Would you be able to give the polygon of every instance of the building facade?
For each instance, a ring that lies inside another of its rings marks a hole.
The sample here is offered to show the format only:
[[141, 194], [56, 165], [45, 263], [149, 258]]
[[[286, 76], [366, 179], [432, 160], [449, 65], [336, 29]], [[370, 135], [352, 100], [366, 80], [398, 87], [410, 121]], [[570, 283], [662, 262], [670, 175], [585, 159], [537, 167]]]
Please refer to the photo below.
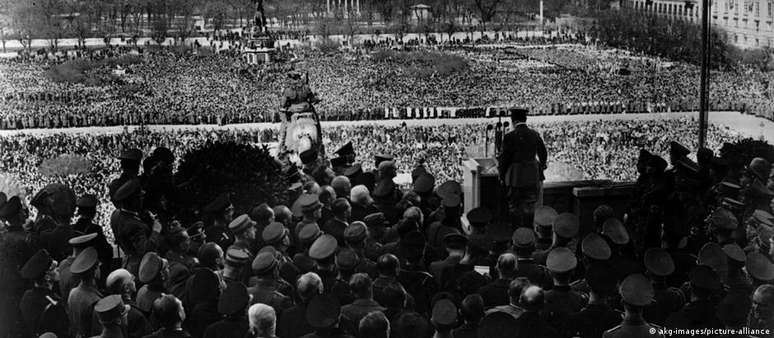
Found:
[[[711, 0], [711, 22], [713, 26], [720, 29], [725, 35], [727, 41], [741, 48], [774, 48], [774, 0]], [[684, 1], [660, 0], [626, 0], [622, 6], [671, 18], [690, 21], [699, 24], [701, 20], [701, 1], [692, 0]]]

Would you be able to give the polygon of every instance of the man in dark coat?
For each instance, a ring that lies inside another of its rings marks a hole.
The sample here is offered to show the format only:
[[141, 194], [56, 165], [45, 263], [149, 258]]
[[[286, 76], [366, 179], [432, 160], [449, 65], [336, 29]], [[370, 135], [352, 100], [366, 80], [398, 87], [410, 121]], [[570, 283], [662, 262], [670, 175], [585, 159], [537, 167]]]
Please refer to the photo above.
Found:
[[77, 212], [79, 218], [73, 226], [73, 230], [75, 231], [77, 236], [95, 233], [96, 237], [90, 245], [97, 249], [100, 262], [105, 269], [110, 268], [113, 255], [112, 247], [108, 242], [104, 234], [102, 226], [94, 223], [94, 219], [96, 216], [99, 202], [96, 196], [91, 194], [87, 194], [82, 196], [77, 200], [76, 205], [78, 207]]
[[186, 317], [185, 311], [181, 302], [174, 295], [164, 295], [153, 302], [153, 316], [157, 319], [158, 323], [161, 328], [152, 334], [144, 337], [146, 338], [188, 338], [192, 337], [187, 331], [183, 329], [182, 324]]
[[297, 284], [297, 288], [298, 296], [300, 301], [294, 306], [287, 310], [285, 310], [279, 318], [279, 322], [277, 326], [277, 337], [297, 338], [312, 332], [314, 330], [308, 321], [306, 315], [307, 310], [310, 300], [322, 294], [324, 290], [323, 283], [319, 276], [316, 273], [310, 272], [299, 277]]
[[307, 308], [306, 315], [307, 320], [315, 331], [302, 337], [307, 338], [320, 338], [324, 337], [331, 338], [353, 338], [349, 335], [339, 326], [340, 312], [340, 307], [336, 298], [329, 295], [323, 295], [315, 297], [311, 300]]
[[517, 259], [513, 254], [505, 253], [498, 258], [496, 269], [499, 277], [478, 290], [483, 300], [485, 309], [497, 306], [509, 304], [509, 298], [508, 294], [509, 286], [514, 277], [517, 266]]
[[134, 275], [138, 275], [140, 260], [146, 252], [157, 250], [161, 244], [162, 238], [160, 234], [162, 227], [156, 219], [146, 220], [141, 213], [143, 211], [142, 192], [139, 180], [134, 179], [129, 181], [116, 191], [113, 197], [114, 201], [120, 206], [111, 214], [111, 225], [115, 238], [116, 244], [124, 251], [125, 255], [123, 266]]
[[208, 241], [216, 242], [222, 249], [226, 249], [233, 244], [235, 240], [234, 236], [228, 228], [228, 225], [233, 221], [234, 213], [234, 208], [229, 198], [229, 194], [221, 194], [214, 200], [203, 208], [203, 213], [210, 215], [213, 220], [213, 224], [205, 228], [205, 233]]
[[28, 240], [28, 235], [23, 226], [27, 216], [18, 196], [14, 196], [6, 201], [4, 194], [0, 193], [0, 215], [0, 219], [8, 223], [4, 233], [0, 233], [0, 294], [4, 295], [0, 300], [0, 318], [4, 318], [7, 325], [0, 325], [0, 336], [17, 332], [21, 326], [16, 325], [19, 318], [18, 314], [19, 302], [25, 290], [26, 284], [20, 273], [20, 268], [35, 254]]
[[119, 159], [122, 171], [120, 176], [109, 183], [108, 188], [110, 197], [112, 198], [117, 190], [127, 182], [138, 177], [141, 162], [143, 156], [142, 151], [136, 148], [131, 148], [123, 151], [117, 158]]
[[544, 179], [543, 172], [547, 166], [547, 151], [544, 143], [539, 133], [526, 125], [528, 111], [524, 109], [510, 109], [511, 119], [514, 126], [512, 131], [506, 134], [503, 139], [502, 151], [500, 155], [498, 166], [499, 173], [503, 186], [508, 189], [509, 209], [513, 222], [514, 227], [521, 226], [530, 227], [533, 223], [535, 204], [538, 200], [539, 191]]
[[378, 311], [383, 313], [386, 309], [373, 300], [373, 291], [371, 278], [367, 274], [359, 273], [352, 276], [349, 285], [356, 298], [351, 304], [345, 305], [341, 308], [342, 319], [341, 327], [350, 332], [357, 332], [357, 327], [361, 319], [371, 312]]
[[46, 332], [53, 331], [54, 327], [51, 325], [59, 325], [64, 329], [54, 332], [60, 335], [67, 336], [69, 332], [68, 319], [66, 315], [56, 319], [63, 321], [62, 323], [54, 323], [46, 318], [46, 313], [53, 313], [59, 308], [63, 309], [63, 303], [57, 293], [53, 291], [53, 287], [55, 275], [54, 271], [56, 267], [55, 263], [45, 250], [41, 250], [36, 253], [25, 263], [20, 272], [22, 278], [33, 282], [33, 287], [25, 292], [21, 299], [19, 308], [27, 335], [36, 336]]
[[224, 291], [219, 299], [218, 306], [218, 312], [225, 316], [223, 319], [208, 326], [204, 334], [203, 338], [217, 338], [244, 337], [249, 330], [249, 326], [247, 316], [247, 311], [249, 299], [249, 293], [243, 284], [239, 283], [231, 283]]

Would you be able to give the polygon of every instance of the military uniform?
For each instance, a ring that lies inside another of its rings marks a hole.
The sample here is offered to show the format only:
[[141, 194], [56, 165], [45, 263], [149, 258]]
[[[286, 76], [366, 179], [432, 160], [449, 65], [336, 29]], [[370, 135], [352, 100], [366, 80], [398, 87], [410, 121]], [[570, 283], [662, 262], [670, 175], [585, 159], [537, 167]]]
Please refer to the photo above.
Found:
[[291, 296], [293, 296], [293, 289], [287, 282], [264, 279], [259, 279], [256, 285], [248, 288], [248, 292], [252, 297], [251, 304], [262, 303], [273, 307], [276, 311], [281, 312], [292, 307], [293, 303]]
[[10, 324], [0, 327], [0, 337], [4, 333], [12, 333], [18, 330], [18, 325], [15, 325], [19, 319], [18, 312], [19, 302], [25, 289], [26, 284], [20, 273], [20, 268], [34, 255], [32, 249], [28, 241], [26, 232], [20, 227], [13, 226], [7, 228], [6, 233], [0, 233], [0, 292], [3, 296], [0, 299], [0, 318], [4, 318], [5, 322]]
[[65, 330], [56, 332], [62, 335], [68, 334], [67, 330], [69, 321], [66, 314], [56, 319], [64, 321], [59, 323], [48, 321], [50, 315], [59, 312], [64, 313], [64, 307], [60, 297], [50, 289], [36, 286], [25, 292], [21, 299], [20, 306], [20, 311], [25, 327], [29, 333], [36, 335], [51, 331], [52, 325], [64, 326]]
[[[94, 306], [102, 297], [102, 295], [95, 285], [96, 280], [81, 280], [80, 284], [75, 288], [71, 290], [67, 302], [71, 325], [71, 330], [76, 337], [88, 337], [95, 333], [94, 330], [96, 327], [94, 320]], [[98, 255], [96, 251], [93, 247], [88, 247], [78, 254], [70, 267], [70, 271], [74, 274], [82, 274], [97, 269], [98, 259]]]
[[58, 224], [55, 228], [49, 231], [42, 231], [39, 235], [39, 243], [41, 247], [49, 251], [52, 259], [60, 261], [69, 256], [72, 250], [70, 245], [68, 243], [69, 240], [77, 235], [71, 225], [67, 224]]
[[[539, 193], [539, 184], [544, 178], [543, 174], [547, 161], [547, 152], [543, 141], [538, 132], [528, 127], [523, 121], [514, 125], [513, 130], [504, 135], [501, 154], [498, 160], [498, 169], [500, 177], [504, 185], [508, 190], [509, 210], [515, 226], [532, 226], [535, 208]], [[526, 119], [526, 111], [518, 112]]]
[[125, 256], [123, 265], [127, 270], [136, 275], [139, 269], [139, 264], [142, 257], [146, 252], [153, 251], [159, 247], [162, 240], [160, 233], [152, 231], [152, 225], [148, 224], [140, 218], [137, 212], [121, 209], [116, 209], [111, 216], [111, 227], [114, 234], [116, 243], [124, 252]]
[[[643, 337], [664, 337], [663, 334], [658, 333], [659, 327], [645, 321], [642, 316], [636, 313], [629, 313], [628, 310], [621, 324], [605, 332], [602, 337], [606, 338]], [[651, 281], [641, 274], [632, 274], [624, 279], [621, 283], [619, 289], [621, 295], [624, 303], [640, 307], [649, 305], [652, 301], [654, 293]]]
[[350, 304], [342, 306], [341, 311], [341, 327], [345, 329], [349, 332], [358, 332], [358, 327], [360, 320], [370, 313], [376, 311], [383, 312], [387, 309], [372, 299], [356, 299]]
[[568, 320], [571, 324], [573, 335], [585, 338], [597, 337], [601, 337], [604, 332], [617, 326], [621, 321], [623, 314], [613, 309], [608, 304], [590, 303], [578, 313], [569, 315]]
[[300, 303], [282, 312], [281, 316], [278, 316], [277, 331], [277, 336], [280, 337], [297, 338], [313, 332], [314, 329], [311, 327], [306, 317], [307, 303]]
[[650, 330], [657, 330], [662, 328], [655, 325], [642, 321], [624, 321], [623, 323], [609, 330], [605, 331], [602, 337], [605, 338], [643, 338], [664, 337], [664, 335], [657, 332], [652, 334]]
[[510, 303], [510, 299], [508, 295], [508, 291], [511, 280], [507, 279], [499, 278], [480, 288], [478, 292], [481, 296], [484, 302], [484, 308], [506, 305]]
[[79, 218], [73, 226], [73, 230], [75, 231], [77, 236], [85, 235], [87, 234], [96, 233], [97, 237], [93, 241], [92, 247], [93, 245], [98, 253], [99, 259], [103, 267], [108, 268], [110, 267], [113, 256], [113, 249], [105, 237], [103, 229], [101, 226], [94, 223], [90, 220], [85, 218]]

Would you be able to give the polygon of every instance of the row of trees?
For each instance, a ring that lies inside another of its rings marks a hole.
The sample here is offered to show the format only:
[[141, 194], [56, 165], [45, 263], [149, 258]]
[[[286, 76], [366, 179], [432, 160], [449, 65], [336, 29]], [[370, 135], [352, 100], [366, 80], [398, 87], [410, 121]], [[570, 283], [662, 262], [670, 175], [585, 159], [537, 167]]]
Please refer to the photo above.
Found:
[[66, 38], [77, 38], [81, 44], [87, 38], [93, 37], [128, 36], [151, 36], [163, 41], [167, 36], [185, 38], [194, 33], [194, 20], [196, 16], [206, 17], [218, 28], [224, 27], [229, 20], [242, 23], [253, 16], [254, 5], [252, 0], [90, 0], [0, 0], [0, 35], [4, 46], [7, 39], [19, 39], [26, 47], [31, 39], [42, 38], [51, 40], [51, 46], [55, 48], [59, 39]]
[[[644, 53], [697, 64], [701, 64], [701, 29], [700, 25], [681, 20], [672, 20], [656, 15], [649, 15], [638, 11], [624, 10], [620, 11], [609, 11], [598, 13], [598, 20], [592, 31], [592, 35], [604, 43], [611, 46]], [[714, 69], [728, 64], [728, 49], [726, 44], [717, 32], [713, 28], [710, 41], [711, 49], [711, 63]]]
[[[602, 11], [595, 14], [597, 21], [591, 30], [591, 34], [607, 45], [620, 48], [698, 65], [701, 63], [701, 25], [683, 20], [671, 20], [661, 16], [623, 9], [619, 11]], [[722, 32], [713, 27], [710, 35], [711, 67], [715, 69], [733, 67], [740, 64], [748, 65], [763, 70], [768, 69], [771, 58], [771, 50], [741, 50], [731, 45]]]
[[[194, 33], [194, 17], [201, 17], [206, 20], [208, 28], [218, 30], [232, 26], [244, 26], [253, 16], [257, 2], [263, 4], [267, 17], [278, 19], [280, 25], [291, 28], [312, 30], [322, 24], [332, 27], [341, 28], [347, 26], [407, 26], [411, 29], [423, 28], [410, 22], [411, 6], [420, 2], [431, 6], [432, 15], [422, 25], [429, 29], [455, 32], [476, 21], [482, 29], [495, 22], [501, 26], [538, 14], [540, 0], [360, 0], [359, 13], [355, 12], [355, 6], [349, 6], [349, 13], [343, 13], [340, 0], [329, 0], [338, 9], [330, 15], [326, 12], [326, 0], [107, 0], [0, 0], [0, 32], [3, 42], [7, 39], [19, 39], [28, 44], [31, 38], [45, 38], [51, 40], [51, 45], [55, 47], [57, 40], [65, 37], [78, 38], [81, 42], [88, 37], [104, 37], [118, 34], [147, 36], [151, 35], [160, 39], [170, 36], [184, 38]], [[546, 17], [557, 16], [570, 0], [544, 0]]]

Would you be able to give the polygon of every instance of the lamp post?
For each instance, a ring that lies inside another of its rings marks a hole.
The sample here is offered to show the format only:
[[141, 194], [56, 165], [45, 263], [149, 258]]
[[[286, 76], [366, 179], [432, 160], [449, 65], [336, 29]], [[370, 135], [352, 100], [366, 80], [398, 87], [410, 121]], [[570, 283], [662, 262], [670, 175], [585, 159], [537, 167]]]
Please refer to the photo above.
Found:
[[709, 8], [711, 4], [709, 0], [701, 0], [702, 14], [701, 21], [702, 37], [702, 44], [701, 48], [702, 54], [701, 64], [700, 93], [699, 140], [698, 144], [699, 148], [705, 147], [706, 142], [708, 121], [709, 97], [710, 56], [711, 52], [710, 39], [710, 13]]

